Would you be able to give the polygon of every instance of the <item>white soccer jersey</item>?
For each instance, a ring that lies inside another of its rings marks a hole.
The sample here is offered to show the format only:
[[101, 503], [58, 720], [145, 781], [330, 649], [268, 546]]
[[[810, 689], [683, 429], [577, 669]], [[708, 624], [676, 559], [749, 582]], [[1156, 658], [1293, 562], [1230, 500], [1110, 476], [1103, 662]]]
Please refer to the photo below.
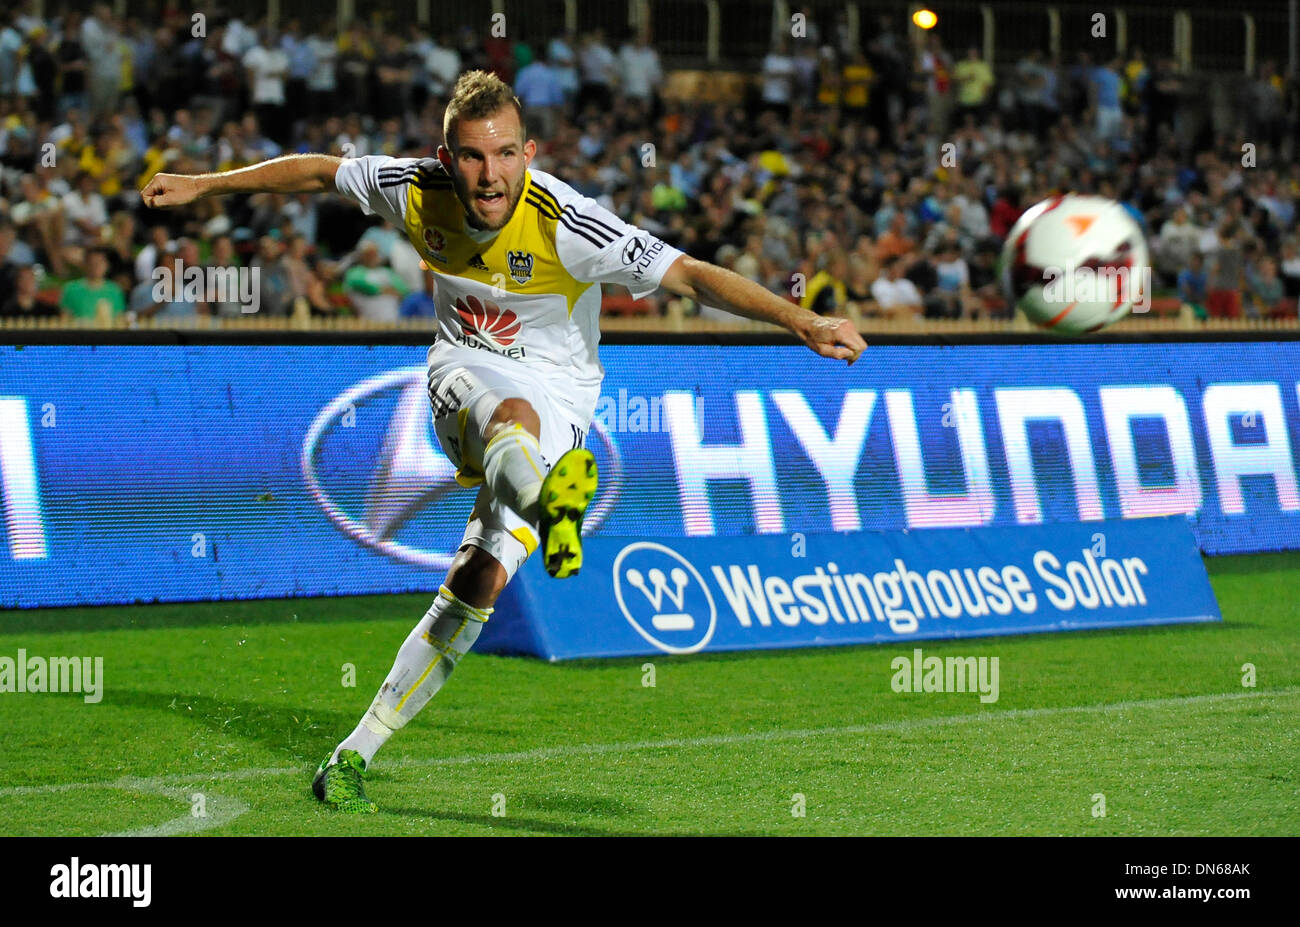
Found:
[[625, 285], [637, 299], [654, 291], [681, 251], [626, 222], [549, 174], [530, 169], [515, 214], [498, 233], [485, 233], [467, 228], [465, 212], [441, 163], [437, 160], [370, 156], [344, 161], [334, 178], [339, 192], [354, 198], [367, 214], [377, 214], [402, 229], [437, 277], [436, 312], [439, 340], [428, 351], [432, 368], [444, 353], [480, 349], [485, 360], [524, 364], [547, 384], [552, 384], [587, 422], [595, 411], [603, 371], [598, 355], [601, 282]]

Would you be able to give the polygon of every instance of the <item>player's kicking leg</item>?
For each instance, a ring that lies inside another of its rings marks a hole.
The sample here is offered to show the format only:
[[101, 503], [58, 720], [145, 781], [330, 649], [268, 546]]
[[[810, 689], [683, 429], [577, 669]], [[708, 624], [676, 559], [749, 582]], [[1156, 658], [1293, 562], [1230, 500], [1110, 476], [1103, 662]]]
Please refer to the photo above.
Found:
[[386, 679], [356, 729], [319, 766], [311, 785], [316, 798], [340, 811], [351, 813], [374, 813], [377, 807], [366, 795], [363, 782], [365, 772], [379, 748], [423, 708], [441, 688], [461, 658], [469, 651], [493, 610], [491, 605], [507, 581], [506, 568], [482, 549], [466, 545], [460, 550], [434, 603], [405, 640]]
[[[557, 577], [573, 575], [581, 565], [581, 525], [596, 487], [596, 469], [590, 453], [580, 448], [565, 451], [548, 474], [539, 442], [540, 422], [531, 404], [520, 398], [497, 399], [474, 388], [437, 421], [440, 441], [456, 463], [483, 474], [487, 489], [481, 492], [460, 550], [432, 607], [403, 644], [391, 671], [359, 725], [317, 769], [312, 790], [319, 800], [348, 813], [371, 813], [377, 809], [365, 794], [364, 775], [377, 750], [431, 700], [459, 661], [473, 645], [507, 581], [539, 543], [529, 526], [538, 527], [548, 572]], [[487, 421], [479, 428], [475, 410]], [[449, 419], [459, 433], [447, 431]], [[470, 409], [466, 415], [456, 414], [462, 406]]]
[[537, 413], [528, 401], [512, 398], [500, 402], [493, 416], [483, 457], [486, 480], [496, 498], [503, 501], [526, 521], [538, 525], [544, 566], [552, 577], [563, 578], [576, 574], [582, 565], [581, 534], [583, 519], [597, 487], [597, 469], [593, 455], [584, 448], [573, 448], [564, 452], [549, 471], [544, 473], [539, 438], [541, 428]]

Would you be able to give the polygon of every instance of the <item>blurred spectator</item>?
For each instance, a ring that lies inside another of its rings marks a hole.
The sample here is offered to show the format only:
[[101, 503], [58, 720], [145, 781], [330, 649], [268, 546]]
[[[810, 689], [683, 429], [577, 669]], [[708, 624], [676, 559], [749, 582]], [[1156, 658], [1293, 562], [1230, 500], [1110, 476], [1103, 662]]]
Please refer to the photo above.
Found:
[[409, 291], [409, 287], [391, 268], [383, 264], [379, 248], [373, 241], [367, 241], [360, 246], [356, 262], [344, 275], [344, 289], [353, 308], [360, 317], [373, 321], [388, 322], [397, 320], [400, 301]]
[[603, 30], [597, 29], [589, 33], [579, 54], [579, 65], [581, 84], [576, 104], [576, 111], [580, 116], [589, 106], [594, 105], [599, 113], [607, 112], [612, 107], [614, 86], [617, 80], [618, 63], [616, 57], [605, 42]]
[[624, 44], [619, 53], [619, 69], [622, 92], [625, 98], [648, 105], [655, 104], [664, 76], [658, 53], [650, 44], [647, 33], [642, 29], [635, 40]]
[[13, 22], [15, 12], [9, 8], [0, 12], [0, 98], [12, 97], [17, 91], [20, 57], [20, 53], [24, 44], [24, 39], [20, 30]]
[[336, 75], [339, 97], [347, 101], [349, 105], [367, 112], [371, 111], [371, 88], [372, 66], [376, 56], [376, 50], [370, 38], [369, 31], [362, 20], [356, 19], [337, 40], [338, 56]]
[[1139, 113], [1145, 97], [1150, 74], [1142, 49], [1134, 45], [1128, 61], [1124, 64], [1123, 73], [1122, 102], [1125, 109], [1132, 113]]
[[34, 113], [38, 122], [47, 122], [53, 119], [56, 113], [58, 68], [52, 44], [52, 38], [44, 25], [34, 25], [28, 35], [25, 53], [25, 66], [29, 69], [30, 77], [34, 91], [33, 103]]
[[294, 234], [302, 237], [310, 247], [316, 245], [319, 223], [319, 202], [316, 196], [301, 193], [292, 195], [283, 205], [280, 210], [280, 216], [291, 223]]
[[62, 198], [62, 210], [65, 218], [64, 233], [64, 247], [75, 249], [68, 259], [74, 263], [80, 263], [80, 249], [99, 243], [101, 231], [108, 221], [108, 214], [103, 197], [96, 191], [94, 177], [83, 171], [77, 174], [75, 188]]
[[440, 41], [433, 44], [426, 55], [424, 65], [431, 78], [430, 93], [440, 99], [447, 99], [462, 68], [461, 55], [455, 47], [450, 36], [443, 36]]
[[849, 275], [845, 285], [847, 304], [859, 313], [866, 314], [875, 309], [871, 292], [871, 286], [879, 271], [879, 266], [872, 256], [854, 252], [848, 258]]
[[1286, 296], [1289, 299], [1300, 299], [1300, 246], [1294, 238], [1287, 238], [1281, 246], [1281, 259], [1280, 268]]
[[374, 111], [377, 118], [386, 119], [398, 117], [408, 109], [410, 102], [410, 86], [418, 68], [423, 65], [407, 49], [400, 36], [388, 32], [382, 37], [381, 44], [382, 53], [377, 62], [375, 71], [376, 81], [376, 106]]
[[106, 279], [109, 264], [106, 252], [99, 248], [91, 248], [85, 255], [85, 277], [72, 281], [64, 286], [60, 301], [60, 308], [74, 319], [104, 322], [125, 311], [125, 299], [122, 289], [113, 281]]
[[275, 33], [269, 29], [262, 29], [258, 42], [242, 56], [241, 64], [248, 71], [251, 88], [251, 100], [260, 128], [279, 146], [287, 145], [289, 128], [286, 104], [286, 84], [289, 76], [290, 62], [288, 54], [279, 46]]
[[535, 122], [535, 134], [542, 138], [550, 137], [555, 131], [557, 114], [566, 101], [558, 73], [546, 60], [538, 58], [519, 70], [515, 76], [514, 91], [527, 111], [530, 122]]
[[1147, 149], [1154, 149], [1160, 141], [1162, 131], [1173, 132], [1176, 115], [1184, 88], [1183, 77], [1178, 72], [1173, 59], [1165, 57], [1158, 60], [1146, 86], [1146, 119], [1147, 123], [1144, 144]]
[[903, 265], [898, 257], [889, 257], [881, 260], [881, 274], [872, 285], [871, 290], [872, 297], [883, 314], [894, 317], [920, 317], [924, 312], [922, 295], [911, 280], [906, 279], [903, 275]]
[[[19, 201], [12, 206], [10, 216], [15, 227], [25, 232], [29, 232], [35, 246], [40, 248], [52, 272], [62, 275], [67, 271], [63, 248], [64, 234], [64, 214], [61, 200], [49, 192], [41, 176], [36, 174], [24, 174], [19, 183]], [[30, 247], [23, 245], [30, 252]]]
[[1208, 292], [1208, 278], [1203, 268], [1204, 258], [1200, 253], [1193, 252], [1188, 258], [1186, 266], [1178, 272], [1176, 285], [1180, 303], [1191, 307], [1197, 318], [1203, 319], [1207, 317]]
[[959, 248], [955, 233], [943, 241], [934, 253], [934, 265], [937, 279], [935, 288], [931, 295], [931, 301], [945, 318], [968, 318], [976, 313], [977, 307], [971, 292], [969, 268]]
[[134, 267], [135, 255], [133, 246], [135, 235], [135, 221], [131, 212], [119, 211], [112, 214], [104, 244], [105, 251], [109, 264], [107, 277], [117, 283], [124, 293], [129, 292], [135, 281]]
[[305, 42], [311, 56], [312, 68], [306, 82], [309, 114], [316, 117], [333, 112], [337, 86], [336, 68], [339, 51], [332, 24], [323, 17], [316, 31]]
[[288, 69], [285, 85], [285, 104], [290, 116], [305, 114], [307, 106], [307, 84], [315, 68], [315, 59], [313, 46], [302, 33], [300, 21], [296, 18], [289, 21], [280, 38], [280, 48], [286, 55], [288, 62]]
[[210, 315], [207, 289], [201, 276], [203, 269], [195, 241], [183, 238], [177, 241], [174, 254], [164, 254], [155, 271], [150, 305], [139, 309], [135, 303], [136, 293], [132, 293], [133, 301], [132, 308], [140, 317], [149, 317], [165, 322], [189, 324], [200, 316]]
[[1091, 94], [1090, 99], [1095, 112], [1095, 132], [1099, 140], [1109, 142], [1119, 134], [1123, 121], [1121, 98], [1122, 79], [1119, 72], [1122, 66], [1121, 60], [1117, 57], [1106, 64], [1092, 68], [1089, 77]]
[[327, 285], [332, 273], [332, 266], [314, 256], [306, 239], [300, 236], [295, 236], [290, 239], [284, 260], [289, 272], [295, 302], [305, 300], [311, 315], [329, 315], [335, 312], [335, 306], [330, 302]]
[[916, 249], [916, 241], [906, 234], [907, 216], [902, 212], [895, 212], [892, 216], [887, 230], [878, 238], [876, 246], [876, 257], [882, 264], [890, 259], [906, 257]]
[[124, 44], [118, 32], [111, 8], [107, 3], [97, 3], [81, 26], [81, 43], [89, 63], [88, 86], [88, 109], [91, 120], [103, 120], [116, 110], [121, 90], [124, 62]]
[[259, 238], [257, 254], [250, 266], [258, 269], [259, 300], [258, 315], [265, 317], [285, 316], [289, 314], [293, 298], [293, 288], [288, 266], [283, 259], [284, 247], [274, 236], [267, 234]]
[[1180, 268], [1185, 267], [1193, 254], [1197, 253], [1204, 230], [1192, 222], [1186, 207], [1181, 205], [1175, 209], [1172, 217], [1161, 227], [1158, 239], [1155, 243], [1155, 262], [1159, 270], [1171, 276], [1177, 275]]
[[575, 101], [581, 84], [576, 63], [576, 42], [573, 33], [566, 33], [552, 38], [546, 47], [546, 58], [554, 68], [566, 101]]
[[167, 226], [158, 224], [151, 227], [149, 234], [151, 239], [139, 252], [136, 256], [134, 267], [136, 281], [146, 281], [152, 278], [154, 268], [162, 263], [162, 258], [167, 254], [175, 252], [175, 244], [171, 239]]
[[871, 100], [871, 88], [876, 79], [875, 73], [866, 57], [861, 51], [856, 51], [840, 73], [840, 86], [842, 90], [842, 103], [847, 118], [867, 121]]
[[1253, 319], [1268, 318], [1280, 309], [1284, 296], [1284, 289], [1282, 281], [1279, 277], [1276, 262], [1270, 257], [1265, 256], [1246, 271], [1247, 292], [1246, 311], [1247, 316]]
[[399, 306], [398, 313], [400, 318], [433, 318], [436, 314], [436, 302], [434, 298], [436, 288], [435, 279], [431, 273], [425, 273], [423, 277], [421, 287], [410, 291], [402, 300]]
[[928, 129], [935, 137], [945, 137], [948, 133], [951, 103], [952, 62], [938, 35], [931, 31], [919, 56], [918, 75], [922, 80], [929, 119]]
[[795, 63], [789, 52], [789, 41], [782, 32], [773, 48], [763, 60], [761, 100], [764, 108], [775, 112], [780, 120], [785, 121], [790, 118], [792, 100], [794, 93]]
[[966, 58], [957, 64], [953, 71], [953, 77], [956, 84], [956, 98], [959, 120], [969, 114], [979, 119], [985, 112], [990, 92], [994, 84], [994, 77], [991, 68], [981, 57], [977, 48], [972, 45], [967, 51]]
[[224, 318], [237, 318], [244, 314], [244, 304], [237, 281], [241, 263], [230, 237], [224, 235], [219, 237], [213, 242], [211, 254], [205, 266], [211, 270], [220, 271], [221, 281], [217, 281], [219, 275], [209, 272], [207, 276], [207, 284], [206, 301], [213, 315]]
[[14, 276], [12, 293], [0, 303], [0, 317], [11, 319], [20, 318], [41, 318], [58, 316], [57, 308], [38, 299], [38, 286], [35, 270], [31, 265], [17, 266]]
[[1216, 245], [1208, 255], [1208, 277], [1207, 309], [1210, 316], [1236, 319], [1242, 316], [1242, 291], [1244, 272], [1244, 244], [1239, 229], [1230, 221], [1225, 221], [1218, 227]]
[[801, 301], [802, 307], [824, 315], [842, 313], [848, 300], [846, 281], [849, 272], [847, 257], [841, 249], [834, 249], [823, 256], [820, 262], [821, 267], [808, 283], [806, 291]]
[[1247, 116], [1247, 134], [1257, 140], [1255, 144], [1265, 144], [1275, 149], [1280, 142], [1285, 125], [1285, 112], [1286, 106], [1284, 94], [1285, 82], [1277, 72], [1275, 62], [1265, 59], [1259, 64], [1256, 79], [1249, 86], [1244, 112]]
[[1021, 192], [1017, 187], [1007, 186], [1002, 189], [992, 207], [989, 218], [990, 232], [999, 239], [1004, 239], [1024, 210], [1021, 204]]
[[33, 265], [35, 259], [32, 250], [24, 243], [17, 239], [14, 227], [0, 217], [0, 302], [7, 300], [14, 290], [17, 273], [21, 267]]
[[62, 34], [55, 56], [60, 77], [61, 93], [58, 111], [62, 115], [71, 109], [82, 110], [86, 109], [86, 82], [89, 69], [86, 50], [81, 40], [81, 14], [75, 11], [69, 11], [64, 19]]

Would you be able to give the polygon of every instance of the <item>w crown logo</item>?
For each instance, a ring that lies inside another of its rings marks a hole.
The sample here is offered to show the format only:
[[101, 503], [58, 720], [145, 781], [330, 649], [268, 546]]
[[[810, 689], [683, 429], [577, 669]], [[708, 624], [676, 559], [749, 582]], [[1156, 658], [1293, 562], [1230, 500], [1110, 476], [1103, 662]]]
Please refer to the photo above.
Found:
[[[647, 587], [645, 579], [640, 571], [634, 568], [626, 570], [625, 576], [629, 584], [643, 593], [655, 611], [652, 622], [656, 630], [691, 630], [694, 626], [694, 618], [688, 613], [682, 612], [686, 587], [689, 579], [685, 570], [676, 566], [670, 572], [672, 588], [668, 585], [668, 578], [660, 568], [649, 569], [648, 576], [652, 588]], [[671, 614], [665, 613], [662, 609], [663, 600], [666, 595], [679, 612]]]
[[709, 588], [696, 568], [679, 553], [661, 544], [650, 542], [636, 542], [623, 548], [613, 563], [613, 580], [615, 597], [624, 616], [640, 636], [659, 649], [668, 653], [692, 653], [703, 649], [713, 636], [717, 620], [716, 606]]

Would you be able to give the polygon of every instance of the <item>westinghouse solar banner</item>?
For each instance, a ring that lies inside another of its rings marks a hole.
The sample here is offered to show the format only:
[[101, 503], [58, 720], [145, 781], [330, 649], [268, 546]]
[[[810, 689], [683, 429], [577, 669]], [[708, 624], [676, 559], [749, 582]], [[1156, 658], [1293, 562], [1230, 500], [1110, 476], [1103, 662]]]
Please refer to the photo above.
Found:
[[1183, 518], [1154, 518], [1093, 524], [802, 535], [792, 537], [631, 539], [596, 538], [584, 547], [584, 566], [577, 577], [557, 583], [536, 563], [529, 561], [507, 590], [475, 646], [479, 651], [527, 653], [550, 659], [872, 643], [1222, 620], [1196, 544]]
[[[601, 349], [607, 375], [587, 442], [601, 469], [601, 488], [586, 523], [596, 537], [665, 538], [738, 537], [950, 527], [1036, 526], [1175, 515], [1186, 518], [1200, 548], [1210, 554], [1300, 548], [1300, 342], [875, 346], [853, 367], [827, 361], [798, 346], [612, 345]], [[0, 607], [435, 590], [463, 531], [474, 494], [458, 487], [431, 430], [422, 346], [322, 345], [265, 346], [0, 346]]]

